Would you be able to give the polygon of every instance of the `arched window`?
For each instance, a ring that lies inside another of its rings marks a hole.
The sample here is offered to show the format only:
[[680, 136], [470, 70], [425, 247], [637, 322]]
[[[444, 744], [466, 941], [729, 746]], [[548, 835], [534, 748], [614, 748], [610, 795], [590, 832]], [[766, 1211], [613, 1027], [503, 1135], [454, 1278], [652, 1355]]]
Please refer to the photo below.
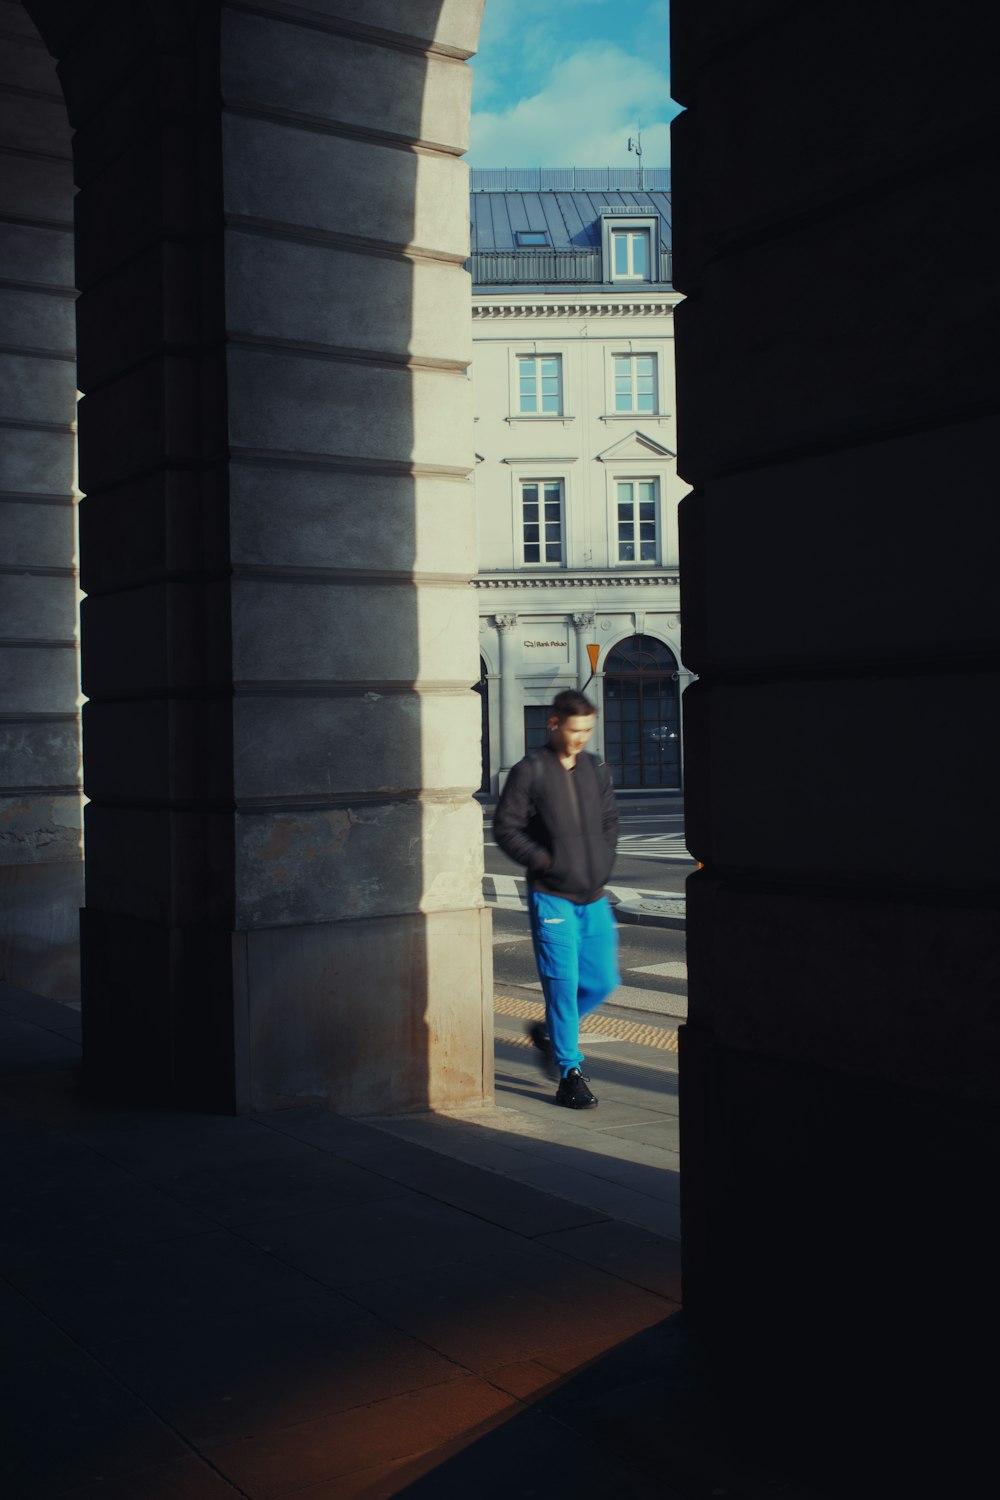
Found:
[[680, 788], [679, 677], [677, 659], [667, 645], [649, 635], [636, 635], [620, 643], [609, 653], [604, 670], [604, 706], [603, 723], [605, 756], [617, 788], [657, 787]]

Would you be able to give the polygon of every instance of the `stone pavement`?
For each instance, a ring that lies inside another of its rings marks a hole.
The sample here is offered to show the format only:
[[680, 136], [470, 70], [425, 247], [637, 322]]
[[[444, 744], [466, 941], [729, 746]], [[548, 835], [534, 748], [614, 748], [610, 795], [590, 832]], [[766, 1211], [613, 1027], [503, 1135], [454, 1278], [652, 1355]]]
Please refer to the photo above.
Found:
[[816, 1494], [733, 1453], [717, 1430], [710, 1388], [680, 1314], [675, 1062], [668, 1033], [597, 1038], [592, 1049], [601, 1108], [578, 1116], [557, 1109], [522, 1035], [524, 1016], [498, 1003], [497, 1107], [446, 1116], [359, 1122], [313, 1108], [231, 1118], [95, 1105], [79, 1088], [79, 1014], [71, 1008], [0, 985], [0, 1140], [4, 1211], [0, 1224], [0, 1308], [7, 1430], [0, 1452], [2, 1500], [376, 1500], [383, 1497], [610, 1496], [662, 1500], [806, 1500]]

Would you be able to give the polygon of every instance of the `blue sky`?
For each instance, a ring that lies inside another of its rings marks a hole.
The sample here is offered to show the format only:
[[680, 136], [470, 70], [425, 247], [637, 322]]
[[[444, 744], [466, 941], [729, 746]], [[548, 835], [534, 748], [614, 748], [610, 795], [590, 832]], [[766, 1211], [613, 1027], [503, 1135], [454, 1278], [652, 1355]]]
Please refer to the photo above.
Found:
[[478, 55], [473, 59], [472, 142], [467, 160], [473, 166], [636, 166], [636, 157], [627, 150], [627, 139], [642, 122], [643, 167], [669, 166], [668, 122], [679, 110], [669, 99], [668, 56], [669, 0], [491, 0], [487, 0]]

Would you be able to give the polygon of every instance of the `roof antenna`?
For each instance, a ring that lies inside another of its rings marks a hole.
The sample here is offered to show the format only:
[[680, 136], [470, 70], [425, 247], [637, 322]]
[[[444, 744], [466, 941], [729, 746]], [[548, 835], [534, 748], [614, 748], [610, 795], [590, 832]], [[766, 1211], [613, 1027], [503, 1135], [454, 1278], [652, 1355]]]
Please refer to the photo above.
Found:
[[630, 136], [628, 139], [628, 150], [636, 153], [638, 160], [639, 184], [639, 191], [643, 190], [643, 172], [641, 160], [642, 155], [641, 132], [641, 128], [637, 122], [636, 133], [634, 137]]

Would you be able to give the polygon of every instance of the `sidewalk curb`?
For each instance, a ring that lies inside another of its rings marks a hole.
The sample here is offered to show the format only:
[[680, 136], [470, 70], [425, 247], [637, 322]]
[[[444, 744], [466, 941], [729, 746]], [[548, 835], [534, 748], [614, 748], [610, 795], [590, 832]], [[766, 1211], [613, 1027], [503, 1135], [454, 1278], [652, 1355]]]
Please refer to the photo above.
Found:
[[640, 925], [682, 931], [686, 929], [686, 917], [672, 916], [646, 911], [632, 906], [620, 904], [612, 907], [618, 924], [627, 925]]

